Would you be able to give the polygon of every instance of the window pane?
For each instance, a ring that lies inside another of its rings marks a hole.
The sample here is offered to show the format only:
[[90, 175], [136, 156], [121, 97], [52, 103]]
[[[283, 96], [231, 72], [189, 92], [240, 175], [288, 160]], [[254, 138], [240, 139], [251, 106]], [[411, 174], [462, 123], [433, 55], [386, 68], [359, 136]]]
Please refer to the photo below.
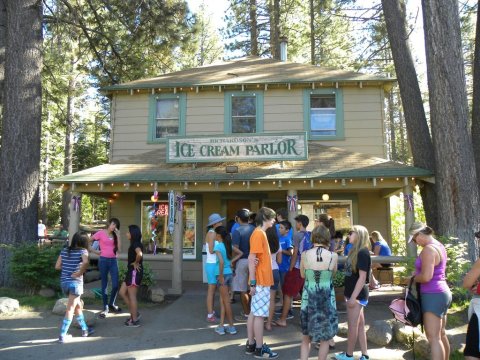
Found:
[[156, 117], [157, 119], [164, 118], [178, 118], [179, 116], [179, 103], [178, 99], [158, 99], [157, 102], [157, 112]]
[[256, 100], [255, 96], [237, 96], [232, 98], [232, 106], [231, 110], [232, 116], [232, 133], [256, 133]]
[[156, 138], [164, 138], [170, 135], [179, 135], [179, 99], [157, 99], [156, 130], [155, 134]]
[[335, 95], [311, 95], [310, 125], [310, 130], [312, 135], [336, 135], [336, 120]]
[[232, 133], [255, 133], [256, 131], [256, 118], [246, 117], [233, 117], [232, 120]]
[[335, 100], [335, 95], [311, 95], [311, 108], [334, 108], [336, 107]]
[[256, 104], [255, 97], [243, 96], [238, 96], [236, 97], [232, 97], [232, 116], [247, 116], [256, 117]]
[[[156, 248], [156, 254], [172, 254], [173, 248], [173, 235], [168, 234], [168, 212], [169, 210], [167, 202], [160, 202], [154, 203], [150, 201], [142, 201], [142, 241], [145, 249], [145, 253], [152, 254]], [[183, 218], [184, 230], [183, 249], [184, 257], [195, 257], [196, 253], [196, 203], [188, 200], [184, 202]]]

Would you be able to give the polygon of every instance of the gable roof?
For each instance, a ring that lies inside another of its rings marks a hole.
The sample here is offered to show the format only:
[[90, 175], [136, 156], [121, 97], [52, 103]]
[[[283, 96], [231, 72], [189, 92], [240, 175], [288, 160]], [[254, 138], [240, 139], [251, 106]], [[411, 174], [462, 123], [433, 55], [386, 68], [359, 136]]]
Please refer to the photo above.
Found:
[[103, 91], [134, 89], [149, 89], [167, 87], [223, 86], [232, 85], [301, 83], [322, 82], [374, 82], [380, 84], [397, 82], [395, 79], [377, 75], [372, 75], [355, 72], [322, 67], [306, 64], [302, 64], [266, 58], [254, 57], [247, 57], [241, 59], [203, 66], [170, 73], [153, 78], [141, 79], [121, 84], [103, 87]]
[[102, 165], [81, 171], [52, 180], [51, 183], [98, 182], [148, 182], [155, 181], [159, 182], [186, 181], [220, 181], [279, 180], [342, 179], [409, 177], [430, 177], [434, 174], [428, 170], [399, 163], [357, 152], [351, 152], [340, 148], [321, 145], [310, 141], [309, 148], [309, 159], [304, 161], [292, 161], [284, 162], [283, 168], [281, 162], [248, 162], [228, 163], [228, 165], [238, 165], [238, 173], [232, 174], [226, 174], [225, 169], [226, 163], [199, 163], [194, 167], [190, 164], [171, 164], [165, 163], [165, 149], [155, 150], [131, 157], [114, 163]]

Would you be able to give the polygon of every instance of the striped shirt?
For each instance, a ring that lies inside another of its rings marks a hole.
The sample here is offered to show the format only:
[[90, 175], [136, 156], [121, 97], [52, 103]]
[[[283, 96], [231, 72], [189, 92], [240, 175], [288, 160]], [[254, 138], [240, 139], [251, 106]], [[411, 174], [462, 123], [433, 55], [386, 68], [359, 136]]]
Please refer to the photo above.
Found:
[[62, 263], [61, 273], [61, 277], [60, 279], [61, 283], [68, 282], [72, 282], [83, 283], [83, 276], [76, 278], [71, 277], [72, 274], [80, 269], [80, 265], [82, 262], [82, 255], [86, 255], [88, 258], [88, 251], [82, 248], [78, 249], [72, 249], [69, 255], [68, 248], [63, 248], [60, 254]]

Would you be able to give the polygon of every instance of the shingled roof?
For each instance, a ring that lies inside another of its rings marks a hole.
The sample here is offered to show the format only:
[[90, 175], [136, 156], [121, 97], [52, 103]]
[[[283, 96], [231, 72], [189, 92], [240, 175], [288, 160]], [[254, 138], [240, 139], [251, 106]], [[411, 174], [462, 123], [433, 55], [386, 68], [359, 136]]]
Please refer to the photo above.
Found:
[[222, 86], [244, 84], [291, 84], [318, 82], [356, 82], [394, 83], [395, 79], [377, 75], [371, 75], [355, 72], [322, 67], [306, 64], [302, 64], [266, 58], [254, 57], [248, 57], [241, 59], [208, 65], [170, 73], [153, 78], [137, 80], [121, 84], [103, 87], [103, 91], [134, 89], [144, 89], [182, 87], [213, 86]]
[[154, 150], [116, 162], [99, 166], [81, 171], [52, 180], [51, 183], [125, 182], [178, 181], [190, 181], [273, 180], [290, 180], [333, 179], [346, 178], [351, 179], [381, 177], [430, 177], [434, 174], [428, 170], [399, 163], [361, 153], [347, 151], [340, 148], [324, 146], [310, 141], [309, 148], [309, 159], [304, 161], [272, 162], [248, 162], [228, 163], [228, 165], [238, 165], [238, 174], [225, 174], [226, 163], [199, 163], [194, 167], [190, 164], [169, 164], [165, 162], [165, 150]]

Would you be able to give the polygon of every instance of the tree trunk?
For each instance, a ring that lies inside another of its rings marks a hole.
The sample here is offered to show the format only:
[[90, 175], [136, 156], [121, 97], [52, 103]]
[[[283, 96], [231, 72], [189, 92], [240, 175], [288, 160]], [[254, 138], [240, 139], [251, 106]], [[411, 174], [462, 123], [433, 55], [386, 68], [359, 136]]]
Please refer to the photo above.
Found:
[[257, 31], [257, 13], [256, 0], [250, 0], [249, 10], [250, 26], [250, 36], [251, 48], [250, 55], [255, 56], [259, 56], [258, 46]]
[[280, 0], [273, 0], [274, 20], [274, 34], [273, 32], [274, 38], [273, 37], [274, 47], [274, 58], [279, 60], [280, 58], [280, 46], [279, 42], [280, 36]]
[[50, 141], [51, 137], [50, 132], [51, 121], [50, 117], [50, 113], [47, 109], [47, 117], [45, 137], [45, 159], [43, 173], [43, 182], [40, 186], [42, 187], [43, 193], [43, 206], [40, 207], [41, 211], [41, 217], [44, 223], [47, 227], [48, 219], [48, 203], [49, 199], [48, 186], [49, 177], [50, 161]]
[[[66, 121], [64, 167], [64, 175], [72, 174], [73, 152], [73, 132], [74, 110], [74, 79], [69, 79], [68, 91], [67, 104]], [[70, 212], [69, 205], [71, 201], [71, 191], [64, 191], [62, 195], [62, 203], [61, 224], [63, 228], [68, 229], [70, 220]]]
[[[382, 0], [382, 4], [388, 36], [392, 53], [402, 101], [407, 132], [410, 141], [413, 160], [414, 165], [423, 168], [435, 171], [435, 159], [432, 142], [429, 131], [424, 109], [420, 90], [414, 64], [407, 41], [405, 10], [405, 5], [403, 1], [391, 0]], [[436, 185], [425, 182], [421, 188], [421, 192], [427, 223], [434, 229], [438, 228], [437, 218]]]
[[[3, 93], [4, 93], [5, 61], [6, 34], [6, 0], [0, 0], [0, 135], [2, 132], [2, 114], [4, 98]], [[0, 137], [0, 147], [1, 145], [1, 135]]]
[[[473, 88], [472, 111], [472, 139], [476, 168], [477, 180], [480, 182], [480, 9], [477, 8], [477, 17], [476, 30], [475, 45], [473, 69]], [[478, 185], [480, 194], [480, 183]]]
[[310, 0], [310, 40], [311, 60], [311, 64], [315, 66], [316, 61], [315, 60], [315, 33], [314, 12], [314, 0]]
[[388, 95], [387, 99], [388, 105], [389, 121], [390, 143], [390, 156], [391, 160], [396, 161], [398, 161], [396, 141], [395, 123], [394, 118], [394, 108], [393, 89]]
[[[40, 152], [40, 139], [42, 98], [41, 77], [42, 55], [42, 0], [17, 0], [6, 2], [7, 14], [7, 38], [5, 56], [5, 88], [9, 89], [4, 95], [4, 117], [2, 129], [2, 147], [0, 151], [0, 227], [0, 244], [13, 245], [22, 241], [37, 242], [38, 191]], [[8, 248], [0, 247], [0, 286], [5, 286], [11, 281], [8, 273], [10, 255]]]
[[468, 130], [468, 109], [465, 78], [458, 9], [458, 2], [454, 0], [445, 0], [440, 3], [436, 0], [422, 0], [426, 49], [427, 70], [431, 124], [436, 164], [437, 200], [438, 206], [439, 233], [448, 236], [452, 236], [468, 243], [470, 257], [472, 261], [476, 259], [477, 249], [474, 232], [478, 230], [479, 222], [479, 197], [472, 143], [470, 134]]

